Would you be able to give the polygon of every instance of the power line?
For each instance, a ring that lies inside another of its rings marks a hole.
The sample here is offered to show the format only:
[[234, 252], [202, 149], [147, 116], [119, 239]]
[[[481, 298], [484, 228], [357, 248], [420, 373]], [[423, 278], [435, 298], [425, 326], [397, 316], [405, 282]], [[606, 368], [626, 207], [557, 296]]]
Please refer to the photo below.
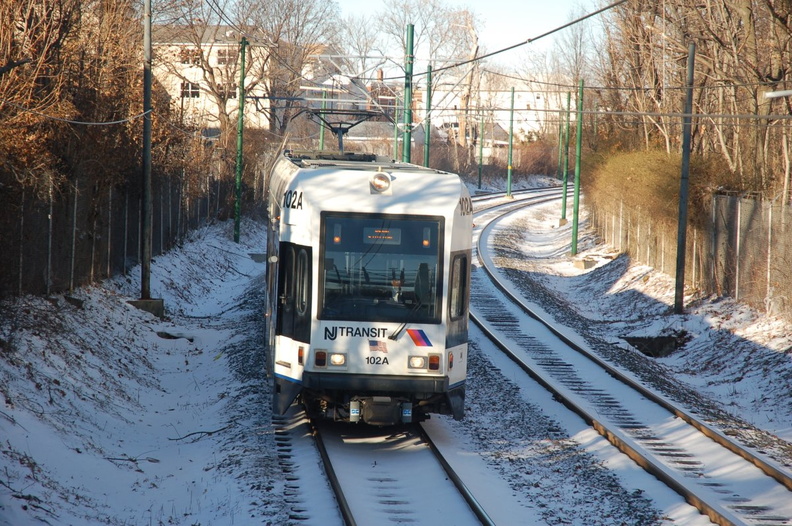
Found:
[[66, 123], [75, 125], [98, 126], [114, 125], [127, 123], [145, 116], [148, 112], [144, 112], [134, 116], [123, 119], [112, 121], [93, 122], [89, 121], [79, 121], [58, 117], [25, 107], [12, 102], [3, 100], [2, 103], [16, 108], [23, 112], [30, 113], [43, 117], [47, 119]]
[[[485, 59], [517, 48], [536, 41], [597, 15], [627, 2], [629, 0], [618, 0], [618, 1], [600, 9], [537, 36], [496, 51], [477, 57], [435, 69], [433, 69], [433, 74], [439, 72], [458, 67], [468, 64], [481, 61]], [[389, 77], [382, 80], [395, 80], [404, 79], [403, 75], [398, 77]], [[426, 72], [412, 75], [415, 77], [425, 76]]]
[[[535, 80], [508, 74], [488, 69], [482, 69], [482, 72], [505, 78], [522, 82], [528, 84], [534, 84], [559, 88], [568, 91], [572, 91], [577, 90], [578, 85]], [[736, 88], [756, 88], [766, 86], [771, 87], [777, 84], [773, 82], [757, 82], [747, 83], [735, 83], [712, 85], [707, 85], [695, 86], [696, 89], [701, 90], [731, 89]], [[588, 92], [595, 91], [645, 92], [648, 91], [656, 91], [658, 87], [635, 87], [613, 86], [585, 86], [584, 90]], [[671, 86], [665, 85], [660, 89], [664, 91], [678, 90], [682, 90], [686, 88], [685, 86]], [[507, 92], [510, 90], [504, 89], [502, 90], [479, 90], [482, 92]], [[532, 90], [517, 90], [517, 92], [537, 92]], [[555, 91], [548, 91], [544, 93], [558, 93]]]

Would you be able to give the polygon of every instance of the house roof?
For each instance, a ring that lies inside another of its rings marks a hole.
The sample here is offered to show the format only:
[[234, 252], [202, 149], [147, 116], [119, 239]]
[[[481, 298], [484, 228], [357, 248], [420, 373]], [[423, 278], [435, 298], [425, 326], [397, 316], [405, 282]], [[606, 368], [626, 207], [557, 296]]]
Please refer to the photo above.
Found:
[[263, 40], [267, 40], [265, 35], [259, 31], [252, 28], [241, 35], [237, 29], [229, 25], [211, 25], [205, 26], [197, 25], [152, 25], [152, 41], [157, 44], [195, 44], [196, 36], [200, 34], [202, 44], [218, 43], [229, 44], [238, 44], [243, 35], [249, 39], [259, 37]]
[[344, 138], [347, 140], [392, 140], [394, 136], [394, 127], [391, 122], [373, 121], [364, 121], [350, 129]]

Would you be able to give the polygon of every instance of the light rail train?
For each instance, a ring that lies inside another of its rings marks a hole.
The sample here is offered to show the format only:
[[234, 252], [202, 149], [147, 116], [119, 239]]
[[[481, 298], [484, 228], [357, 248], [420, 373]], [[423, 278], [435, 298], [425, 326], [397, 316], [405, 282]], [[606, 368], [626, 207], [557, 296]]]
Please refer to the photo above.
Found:
[[421, 421], [433, 413], [463, 418], [468, 351], [468, 309], [471, 265], [472, 203], [468, 191], [457, 175], [365, 154], [287, 151], [274, 165], [270, 182], [267, 285], [268, 367], [274, 381], [273, 411], [282, 415], [296, 401], [302, 402], [311, 416], [377, 425], [388, 425]]

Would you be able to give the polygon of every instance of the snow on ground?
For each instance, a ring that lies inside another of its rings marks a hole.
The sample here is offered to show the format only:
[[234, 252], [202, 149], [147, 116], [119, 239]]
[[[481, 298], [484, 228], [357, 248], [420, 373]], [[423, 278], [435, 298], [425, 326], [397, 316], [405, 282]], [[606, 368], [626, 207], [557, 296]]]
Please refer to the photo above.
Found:
[[[249, 254], [263, 252], [266, 232], [262, 224], [243, 222], [241, 245], [231, 242], [232, 223], [213, 224], [192, 234], [182, 246], [152, 262], [152, 294], [165, 300], [167, 317], [162, 321], [127, 304], [139, 296], [139, 276], [132, 274], [49, 299], [26, 297], [0, 306], [0, 525], [182, 524], [186, 525], [295, 524], [286, 498], [296, 482], [288, 482], [276, 450], [263, 357], [263, 263]], [[792, 435], [790, 325], [764, 316], [728, 299], [697, 298], [685, 316], [669, 315], [673, 294], [672, 279], [597, 245], [594, 236], [583, 228], [582, 254], [596, 261], [596, 268], [580, 270], [567, 255], [568, 226], [559, 228], [556, 210], [514, 220], [514, 230], [501, 235], [508, 244], [500, 256], [530, 296], [548, 300], [549, 309], [563, 316], [591, 318], [587, 335], [618, 344], [623, 357], [638, 354], [620, 337], [685, 332], [687, 345], [666, 358], [646, 359], [676, 383], [699, 390], [711, 403], [761, 428], [784, 435], [787, 449]], [[612, 514], [598, 517], [601, 524], [652, 524], [655, 514], [639, 491], [623, 506], [613, 503], [626, 495], [609, 474], [580, 463], [585, 459], [552, 422], [535, 413], [541, 408], [494, 408], [487, 385], [500, 380], [483, 375], [471, 383], [468, 415], [481, 415], [481, 421], [467, 420], [448, 427], [466, 435], [470, 444], [487, 445], [494, 468], [514, 489], [541, 501], [538, 515], [553, 524], [565, 507], [577, 507], [571, 524], [586, 524], [586, 510]], [[502, 440], [534, 440], [534, 462]], [[602, 501], [586, 509], [587, 492], [582, 481], [597, 483]], [[486, 361], [476, 349], [484, 343], [473, 340], [471, 356]], [[532, 185], [554, 184], [538, 178]]]
[[[548, 205], [530, 215], [516, 216], [507, 232], [501, 232], [499, 264], [510, 269], [512, 278], [521, 285], [524, 293], [542, 299], [543, 306], [557, 303], [556, 319], [579, 327], [587, 336], [611, 343], [624, 350], [621, 355], [635, 361], [635, 349], [624, 340], [631, 337], [674, 337], [679, 348], [668, 356], [644, 360], [655, 375], [668, 377], [682, 389], [689, 388], [730, 415], [781, 438], [777, 453], [788, 465], [792, 459], [792, 357], [792, 324], [780, 318], [767, 316], [729, 298], [717, 298], [686, 290], [686, 312], [680, 316], [673, 313], [675, 283], [673, 278], [619, 254], [611, 247], [598, 244], [593, 232], [585, 229], [587, 213], [581, 211], [582, 232], [578, 241], [579, 255], [570, 257], [571, 223], [559, 227], [560, 208]], [[595, 266], [588, 268], [579, 263], [585, 259]]]
[[285, 524], [281, 500], [283, 479], [274, 454], [258, 455], [261, 450], [274, 451], [263, 364], [254, 361], [261, 344], [254, 319], [261, 316], [262, 265], [248, 256], [248, 252], [263, 252], [264, 229], [247, 221], [243, 245], [230, 242], [231, 223], [198, 230], [182, 247], [152, 262], [152, 296], [164, 298], [168, 318], [162, 321], [129, 305], [126, 300], [139, 298], [138, 276], [122, 277], [76, 291], [68, 302], [62, 295], [48, 299], [28, 297], [2, 305], [0, 324], [0, 524], [17, 526], [29, 524], [248, 524], [252, 517], [259, 523]]

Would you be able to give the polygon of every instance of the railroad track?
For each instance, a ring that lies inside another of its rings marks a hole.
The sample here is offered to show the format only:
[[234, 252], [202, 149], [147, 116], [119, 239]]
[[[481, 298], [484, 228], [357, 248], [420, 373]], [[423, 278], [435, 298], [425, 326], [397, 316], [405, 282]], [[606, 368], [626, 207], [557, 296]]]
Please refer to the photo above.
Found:
[[[534, 312], [503, 283], [486, 246], [486, 240], [503, 213], [489, 202], [486, 209], [475, 213], [474, 259], [482, 271], [474, 272], [471, 290], [471, 319], [526, 372], [623, 452], [652, 474], [681, 495], [716, 524], [727, 525], [775, 526], [792, 524], [792, 479], [788, 470], [698, 420], [694, 415], [647, 388], [631, 377], [597, 357], [577, 336], [557, 327], [552, 320], [542, 318]], [[547, 199], [546, 195], [504, 205], [510, 211]]]
[[[475, 479], [481, 482], [480, 471], [457, 473], [445, 456], [458, 451], [453, 438], [434, 430], [429, 434], [419, 424], [385, 428], [334, 423], [326, 421], [310, 422], [301, 408], [294, 405], [287, 414], [273, 419], [279, 461], [287, 479], [284, 494], [290, 523], [321, 526], [408, 523], [418, 525], [452, 524], [459, 525], [492, 525], [509, 523], [502, 520], [494, 521], [467, 485]], [[489, 506], [497, 509], [495, 517], [516, 516], [520, 509], [518, 503], [508, 501], [508, 488], [501, 480], [487, 479]], [[491, 490], [499, 484], [498, 491]]]
[[[444, 435], [442, 428], [433, 426], [431, 422], [396, 428], [379, 428], [319, 421], [311, 424], [327, 478], [334, 494], [343, 523], [349, 526], [357, 524], [380, 524], [405, 522], [428, 525], [449, 523], [486, 525], [509, 524], [524, 513], [524, 509], [505, 481], [490, 472], [483, 459], [453, 458], [458, 452], [454, 437]], [[514, 193], [507, 206], [520, 207], [523, 200], [536, 204], [558, 199], [558, 189], [539, 189]], [[478, 197], [478, 207], [503, 206], [503, 196]]]
[[430, 439], [417, 424], [395, 428], [380, 428], [325, 422], [314, 422], [315, 437], [330, 484], [336, 498], [345, 525], [403, 523], [434, 525], [447, 523], [451, 518], [453, 524], [464, 525], [494, 524], [461, 479]]
[[[414, 524], [507, 524], [524, 511], [506, 482], [488, 470], [483, 460], [466, 458], [463, 462], [446, 460], [459, 452], [454, 437], [445, 435], [429, 423], [395, 428], [381, 428], [340, 424], [324, 421], [310, 422], [300, 408], [293, 406], [287, 414], [273, 419], [279, 460], [286, 477], [285, 496], [291, 522], [306, 524], [380, 524], [408, 522]], [[515, 192], [510, 203], [515, 205], [524, 199], [539, 201], [557, 198], [558, 192], [552, 188]], [[479, 208], [502, 205], [503, 195], [478, 196]], [[306, 491], [308, 483], [314, 487]], [[454, 466], [463, 470], [458, 473]]]

